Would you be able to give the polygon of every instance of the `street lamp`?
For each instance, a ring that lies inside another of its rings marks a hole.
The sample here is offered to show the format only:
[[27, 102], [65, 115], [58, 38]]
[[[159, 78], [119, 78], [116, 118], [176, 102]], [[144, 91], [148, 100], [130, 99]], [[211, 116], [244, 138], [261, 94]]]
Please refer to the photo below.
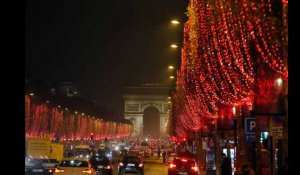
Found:
[[236, 117], [236, 107], [234, 107], [232, 108], [234, 117]]
[[175, 77], [174, 76], [170, 76], [170, 79], [174, 79]]
[[175, 44], [171, 44], [170, 47], [175, 48], [179, 47]]
[[282, 87], [283, 80], [280, 78], [276, 79], [276, 80], [278, 87]]
[[172, 70], [173, 68], [174, 70], [174, 66], [170, 65], [169, 67], [168, 65], [168, 69]]
[[171, 23], [175, 25], [179, 24], [181, 23], [177, 20], [172, 20]]

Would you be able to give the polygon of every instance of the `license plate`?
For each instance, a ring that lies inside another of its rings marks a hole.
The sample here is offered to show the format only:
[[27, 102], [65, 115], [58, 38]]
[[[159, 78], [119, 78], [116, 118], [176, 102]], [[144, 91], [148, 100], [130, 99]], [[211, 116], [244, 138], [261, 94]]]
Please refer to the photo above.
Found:
[[135, 166], [135, 164], [128, 163], [128, 166]]
[[33, 169], [32, 172], [43, 172], [43, 169]]
[[99, 165], [96, 167], [100, 168], [103, 168], [103, 165]]

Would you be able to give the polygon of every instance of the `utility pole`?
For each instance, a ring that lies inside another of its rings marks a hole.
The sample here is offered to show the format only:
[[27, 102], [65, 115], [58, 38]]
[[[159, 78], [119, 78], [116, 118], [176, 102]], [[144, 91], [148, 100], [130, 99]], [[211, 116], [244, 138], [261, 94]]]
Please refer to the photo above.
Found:
[[262, 175], [261, 157], [261, 149], [260, 136], [261, 132], [260, 125], [260, 120], [258, 116], [255, 116], [256, 128], [256, 134], [255, 132], [256, 136], [256, 174], [258, 175]]

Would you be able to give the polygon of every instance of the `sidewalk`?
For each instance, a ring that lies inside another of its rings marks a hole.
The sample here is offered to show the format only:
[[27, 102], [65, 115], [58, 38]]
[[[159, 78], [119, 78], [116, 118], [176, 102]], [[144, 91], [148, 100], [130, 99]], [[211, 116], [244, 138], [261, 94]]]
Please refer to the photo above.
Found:
[[200, 171], [200, 175], [206, 175], [206, 171]]

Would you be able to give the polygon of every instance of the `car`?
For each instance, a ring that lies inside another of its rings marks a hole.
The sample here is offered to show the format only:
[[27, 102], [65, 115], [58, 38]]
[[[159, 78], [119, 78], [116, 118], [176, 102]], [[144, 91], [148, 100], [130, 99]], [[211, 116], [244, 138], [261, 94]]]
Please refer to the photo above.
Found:
[[119, 161], [118, 170], [118, 175], [122, 175], [124, 173], [139, 173], [140, 175], [144, 175], [144, 165], [141, 159], [137, 156], [124, 156], [120, 162]]
[[176, 155], [176, 153], [174, 152], [168, 152], [166, 156], [166, 164], [168, 165], [175, 159]]
[[129, 151], [124, 155], [131, 156], [139, 156], [139, 151]]
[[54, 172], [56, 167], [57, 167], [59, 162], [55, 159], [43, 158], [26, 158], [25, 161], [25, 174], [28, 175], [42, 175], [40, 174], [47, 175], [53, 175]]
[[92, 156], [90, 159], [90, 161], [92, 165], [92, 166], [96, 171], [97, 175], [113, 175], [113, 168], [112, 164], [110, 160], [107, 156]]
[[141, 142], [140, 148], [143, 150], [147, 150], [149, 147], [149, 143], [145, 141]]
[[104, 143], [102, 143], [99, 145], [99, 149], [104, 150], [106, 146]]
[[59, 164], [55, 171], [54, 175], [80, 175], [84, 174], [97, 175], [96, 172], [96, 171], [92, 166], [91, 162], [86, 158], [78, 158], [74, 157], [72, 158], [67, 158], [62, 160]]
[[139, 156], [144, 156], [145, 151], [142, 149], [140, 149], [139, 152]]
[[151, 149], [148, 148], [144, 153], [144, 157], [150, 157], [152, 154]]
[[194, 159], [188, 158], [176, 158], [169, 164], [168, 171], [168, 175], [199, 175], [199, 169], [197, 163]]
[[83, 145], [79, 145], [75, 147], [73, 151], [73, 155], [76, 157], [81, 158], [89, 158], [92, 154], [92, 150], [89, 146]]

